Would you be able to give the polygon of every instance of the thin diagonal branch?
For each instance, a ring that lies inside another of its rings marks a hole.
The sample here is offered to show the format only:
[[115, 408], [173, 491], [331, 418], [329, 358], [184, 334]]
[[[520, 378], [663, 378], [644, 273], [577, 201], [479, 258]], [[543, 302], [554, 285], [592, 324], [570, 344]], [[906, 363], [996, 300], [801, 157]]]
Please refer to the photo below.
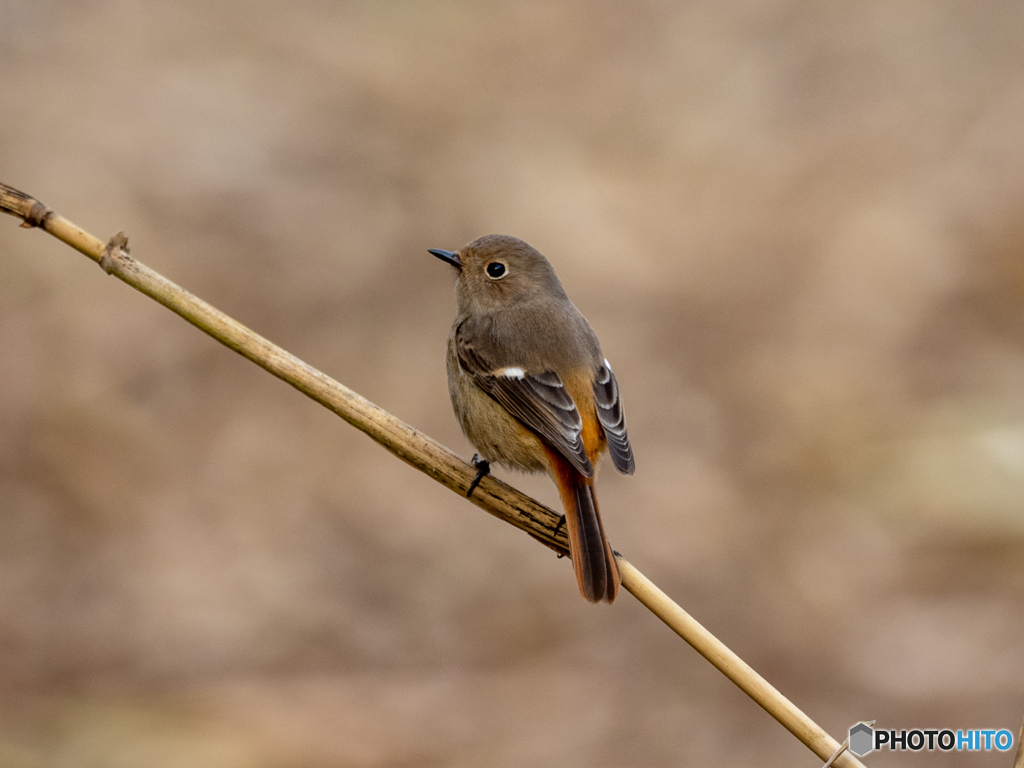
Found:
[[[30, 196], [0, 183], [0, 210], [23, 219], [25, 227], [39, 227], [97, 262], [104, 270], [174, 311], [193, 325], [336, 413], [406, 462], [464, 497], [477, 471], [451, 451], [385, 411], [132, 258], [128, 253], [127, 238], [120, 232], [106, 244]], [[841, 745], [801, 711], [621, 556], [619, 560], [623, 586], [680, 636], [823, 760], [831, 758]], [[559, 553], [569, 553], [565, 531], [556, 532], [560, 515], [497, 479], [487, 475], [469, 499], [480, 508], [521, 529]], [[838, 768], [864, 768], [850, 752], [843, 752], [832, 764]]]

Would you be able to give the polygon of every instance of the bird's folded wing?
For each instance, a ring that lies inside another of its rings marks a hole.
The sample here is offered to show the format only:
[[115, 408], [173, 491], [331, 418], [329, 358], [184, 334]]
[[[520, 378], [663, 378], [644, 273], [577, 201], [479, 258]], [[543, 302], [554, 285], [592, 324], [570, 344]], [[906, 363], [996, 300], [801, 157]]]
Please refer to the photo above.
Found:
[[482, 352], [461, 328], [456, 331], [456, 347], [459, 364], [466, 373], [472, 376], [476, 384], [491, 396], [524, 425], [542, 437], [549, 445], [560, 453], [585, 476], [593, 476], [593, 467], [586, 453], [582, 438], [582, 420], [576, 405], [558, 374], [552, 371], [533, 372], [516, 365], [499, 366], [487, 360]]
[[625, 474], [632, 475], [635, 470], [635, 464], [627, 432], [617, 381], [606, 359], [595, 373], [593, 387], [598, 418], [608, 442], [610, 454], [616, 469]]

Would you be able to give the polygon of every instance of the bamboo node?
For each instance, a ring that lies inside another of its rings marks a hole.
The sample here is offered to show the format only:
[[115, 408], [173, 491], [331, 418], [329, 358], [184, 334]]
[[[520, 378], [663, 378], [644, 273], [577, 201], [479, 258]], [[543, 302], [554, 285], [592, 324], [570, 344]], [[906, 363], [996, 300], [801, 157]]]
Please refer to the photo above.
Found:
[[123, 231], [119, 231], [109, 240], [104, 249], [103, 255], [99, 261], [101, 268], [108, 274], [112, 274], [117, 267], [121, 256], [129, 254], [128, 243], [128, 239]]
[[35, 200], [32, 205], [29, 211], [25, 216], [21, 226], [24, 228], [43, 227], [47, 219], [54, 214], [53, 210], [38, 200]]

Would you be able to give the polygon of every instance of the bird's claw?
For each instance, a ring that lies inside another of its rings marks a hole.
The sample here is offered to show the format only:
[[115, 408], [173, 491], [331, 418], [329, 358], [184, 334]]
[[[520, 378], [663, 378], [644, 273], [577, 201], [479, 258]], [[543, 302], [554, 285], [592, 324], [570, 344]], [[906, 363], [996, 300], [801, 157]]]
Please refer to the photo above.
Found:
[[471, 497], [473, 492], [485, 476], [489, 474], [490, 470], [490, 465], [488, 461], [480, 457], [478, 453], [474, 455], [470, 463], [477, 469], [477, 473], [470, 485], [466, 495], [467, 498]]

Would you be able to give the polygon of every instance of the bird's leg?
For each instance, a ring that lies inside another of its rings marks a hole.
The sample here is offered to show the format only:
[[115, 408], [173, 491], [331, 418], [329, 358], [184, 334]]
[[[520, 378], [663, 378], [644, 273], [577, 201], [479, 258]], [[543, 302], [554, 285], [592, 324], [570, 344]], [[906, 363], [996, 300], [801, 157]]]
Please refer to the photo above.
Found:
[[[566, 515], [561, 515], [558, 523], [552, 534], [552, 538], [557, 538], [559, 532], [566, 523]], [[564, 553], [559, 553], [557, 556], [559, 560], [566, 556]]]
[[466, 495], [468, 499], [484, 477], [490, 473], [490, 465], [488, 461], [480, 457], [478, 453], [474, 455], [470, 463], [478, 471], [468, 490]]

